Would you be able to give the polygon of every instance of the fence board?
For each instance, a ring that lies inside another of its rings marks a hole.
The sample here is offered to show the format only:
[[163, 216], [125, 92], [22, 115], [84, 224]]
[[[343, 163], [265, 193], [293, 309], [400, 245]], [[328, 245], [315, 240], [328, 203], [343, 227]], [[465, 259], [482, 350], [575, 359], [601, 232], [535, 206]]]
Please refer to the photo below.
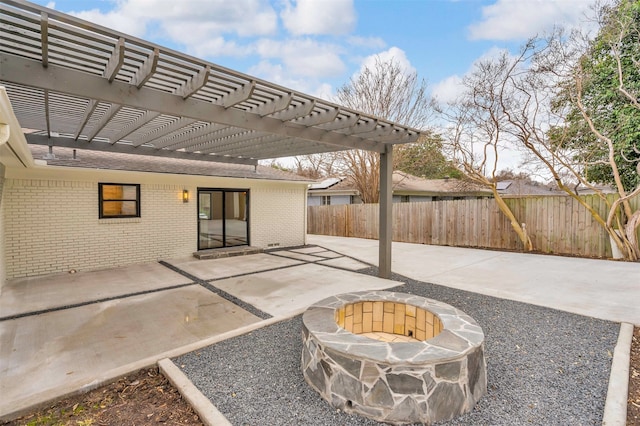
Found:
[[[476, 200], [439, 201], [411, 203], [397, 203], [393, 205], [393, 239], [397, 241], [426, 244], [519, 250], [524, 247], [505, 215], [500, 211], [494, 199], [485, 198]], [[578, 201], [566, 196], [532, 196], [505, 199], [520, 224], [525, 223], [535, 250], [550, 253], [578, 255], [589, 257], [611, 257], [611, 249], [608, 235], [587, 210]], [[313, 206], [307, 208], [307, 233], [314, 234], [378, 239], [378, 204], [357, 204], [353, 205]], [[583, 196], [584, 201], [591, 206], [606, 220], [607, 205], [615, 200], [616, 194], [610, 194], [606, 201], [595, 195]], [[640, 195], [629, 201], [635, 211], [640, 208]]]

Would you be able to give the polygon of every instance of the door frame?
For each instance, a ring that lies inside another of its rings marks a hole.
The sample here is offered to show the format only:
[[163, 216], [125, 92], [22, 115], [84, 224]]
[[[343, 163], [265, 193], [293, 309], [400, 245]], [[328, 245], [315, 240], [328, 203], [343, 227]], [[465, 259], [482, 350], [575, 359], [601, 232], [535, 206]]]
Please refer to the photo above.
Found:
[[[230, 247], [235, 247], [250, 246], [250, 210], [250, 188], [227, 188], [205, 187], [198, 187], [196, 192], [197, 204], [196, 214], [197, 224], [197, 247], [198, 251], [203, 250], [209, 250], [222, 249]], [[221, 247], [211, 248], [201, 248], [200, 243], [200, 192], [222, 192], [222, 213], [223, 211], [222, 221], [223, 244]], [[228, 246], [226, 240], [226, 200], [225, 193], [242, 192], [246, 193], [246, 234], [247, 244]]]

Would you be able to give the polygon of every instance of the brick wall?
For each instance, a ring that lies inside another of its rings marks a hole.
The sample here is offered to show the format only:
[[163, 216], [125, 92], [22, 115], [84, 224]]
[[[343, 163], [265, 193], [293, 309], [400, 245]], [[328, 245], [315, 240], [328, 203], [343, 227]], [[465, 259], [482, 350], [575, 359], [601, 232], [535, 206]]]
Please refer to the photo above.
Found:
[[0, 163], [0, 294], [2, 291], [2, 287], [6, 279], [5, 251], [4, 246], [4, 240], [6, 240], [1, 236], [5, 236], [4, 222], [3, 191], [5, 179], [4, 177], [5, 171], [4, 165]]
[[[5, 180], [3, 202], [6, 276], [10, 278], [39, 275], [70, 270], [91, 270], [191, 255], [197, 248], [197, 201], [195, 195], [198, 187], [221, 188], [250, 188], [250, 236], [252, 245], [262, 247], [277, 243], [281, 246], [304, 245], [306, 231], [305, 216], [305, 185], [230, 179], [173, 177], [170, 183], [149, 183], [149, 175], [133, 174], [116, 180], [111, 177], [99, 181], [141, 184], [141, 217], [130, 219], [98, 219], [98, 180], [66, 180], [9, 178]], [[183, 203], [181, 196], [184, 188], [189, 189], [192, 195], [190, 203]]]
[[273, 185], [261, 185], [250, 193], [250, 229], [251, 245], [265, 248], [276, 246], [284, 247], [301, 245], [305, 243], [306, 231], [306, 192], [298, 186], [280, 187]]

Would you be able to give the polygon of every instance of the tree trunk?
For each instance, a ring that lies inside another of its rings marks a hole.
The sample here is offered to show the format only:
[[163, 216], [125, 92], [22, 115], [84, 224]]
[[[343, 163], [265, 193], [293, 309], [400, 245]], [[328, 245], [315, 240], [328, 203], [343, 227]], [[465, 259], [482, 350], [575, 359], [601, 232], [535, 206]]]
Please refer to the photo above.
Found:
[[524, 225], [519, 222], [509, 207], [505, 202], [497, 191], [495, 184], [491, 189], [493, 193], [495, 199], [501, 212], [509, 219], [512, 227], [518, 236], [520, 240], [523, 244], [526, 251], [533, 251], [533, 245]]

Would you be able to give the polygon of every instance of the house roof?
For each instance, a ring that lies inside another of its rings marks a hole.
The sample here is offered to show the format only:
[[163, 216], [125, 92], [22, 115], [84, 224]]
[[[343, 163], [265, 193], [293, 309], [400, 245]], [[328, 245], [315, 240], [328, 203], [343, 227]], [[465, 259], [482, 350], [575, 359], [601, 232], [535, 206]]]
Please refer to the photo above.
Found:
[[266, 166], [258, 165], [257, 166], [171, 158], [117, 153], [109, 153], [101, 151], [83, 150], [56, 147], [53, 153], [55, 157], [51, 158], [47, 146], [29, 145], [33, 159], [45, 162], [47, 166], [71, 167], [94, 169], [133, 171], [174, 174], [242, 178], [295, 181], [306, 182], [310, 180], [296, 174]]
[[537, 195], [566, 195], [566, 193], [543, 183], [534, 182], [524, 179], [515, 179], [502, 181], [496, 183], [498, 192], [503, 195], [508, 196]]
[[[498, 192], [504, 196], [509, 197], [546, 195], [561, 196], [569, 196], [566, 192], [560, 189], [553, 183], [546, 184], [524, 179], [514, 179], [502, 181], [496, 183]], [[609, 185], [594, 184], [594, 188], [588, 188], [581, 184], [571, 189], [582, 195], [595, 194], [595, 190], [605, 193], [614, 193], [615, 189]]]
[[400, 171], [395, 171], [393, 174], [394, 193], [399, 194], [432, 194], [436, 195], [445, 193], [449, 194], [464, 195], [480, 195], [491, 196], [491, 191], [473, 183], [458, 179], [451, 178], [443, 179], [425, 179]]
[[[427, 196], [431, 195], [454, 194], [458, 196], [491, 196], [491, 191], [469, 182], [464, 181], [457, 179], [425, 179], [399, 171], [394, 171], [392, 176], [393, 184], [393, 193], [397, 195], [423, 195]], [[308, 192], [323, 193], [346, 193], [350, 192], [356, 194], [356, 189], [353, 180], [348, 177], [343, 179], [338, 183], [325, 188], [319, 187], [310, 187]]]
[[351, 109], [222, 67], [218, 65], [22, 0], [3, 0], [0, 6], [0, 85], [5, 86], [15, 114], [22, 127], [36, 131], [26, 135], [28, 143], [144, 155], [198, 159], [202, 161], [229, 162], [254, 165], [263, 159], [357, 148], [386, 153], [393, 144], [415, 141], [420, 134], [418, 130]]
[[311, 183], [313, 184], [309, 185], [309, 190], [313, 190], [326, 189], [330, 188], [341, 182], [344, 178], [340, 177], [336, 177], [332, 178], [328, 178], [323, 180], [319, 182]]

